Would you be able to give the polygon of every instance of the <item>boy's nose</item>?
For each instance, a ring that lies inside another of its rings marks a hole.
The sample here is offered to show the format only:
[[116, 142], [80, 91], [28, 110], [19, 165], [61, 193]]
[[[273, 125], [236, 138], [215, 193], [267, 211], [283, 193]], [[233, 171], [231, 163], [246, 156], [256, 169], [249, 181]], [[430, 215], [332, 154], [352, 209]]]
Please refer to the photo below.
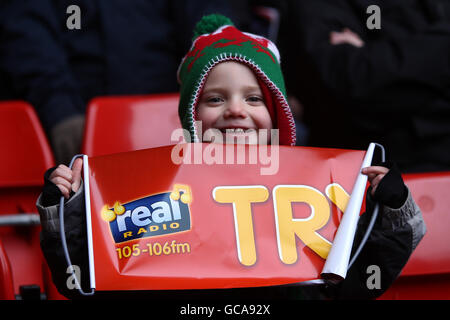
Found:
[[247, 113], [245, 109], [245, 107], [242, 101], [234, 100], [235, 101], [230, 101], [224, 113], [224, 117], [227, 118], [245, 118], [247, 117]]

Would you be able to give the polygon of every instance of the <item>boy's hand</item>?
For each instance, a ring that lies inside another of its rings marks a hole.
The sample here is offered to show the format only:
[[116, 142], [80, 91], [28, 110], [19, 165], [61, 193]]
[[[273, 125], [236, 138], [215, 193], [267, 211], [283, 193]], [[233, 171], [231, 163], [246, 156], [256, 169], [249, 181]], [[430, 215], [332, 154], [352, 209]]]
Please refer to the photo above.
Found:
[[83, 162], [81, 158], [77, 158], [74, 162], [72, 170], [66, 166], [62, 164], [57, 167], [50, 175], [49, 180], [57, 186], [65, 198], [67, 199], [70, 197], [71, 191], [77, 192], [80, 186], [81, 182], [81, 173]]
[[[381, 166], [371, 166], [362, 169], [361, 173], [366, 174], [371, 185], [371, 197], [382, 204], [392, 208], [400, 208], [405, 202], [408, 196], [408, 190], [404, 182], [400, 172], [396, 165], [393, 163], [384, 162]], [[389, 168], [385, 167], [385, 163]]]
[[369, 167], [363, 168], [361, 172], [369, 177], [368, 178], [369, 182], [372, 186], [371, 195], [374, 196], [377, 188], [380, 182], [388, 172], [389, 170], [388, 168], [380, 166], [371, 166]]

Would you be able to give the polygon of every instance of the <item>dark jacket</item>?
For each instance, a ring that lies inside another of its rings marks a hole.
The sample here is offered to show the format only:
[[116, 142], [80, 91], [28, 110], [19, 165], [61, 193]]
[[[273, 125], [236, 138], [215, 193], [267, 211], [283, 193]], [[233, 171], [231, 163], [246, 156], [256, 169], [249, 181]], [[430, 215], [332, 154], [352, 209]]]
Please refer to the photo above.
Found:
[[[227, 2], [219, 0], [135, 0], [131, 1], [113, 0], [61, 0], [19, 1], [3, 0], [2, 4], [3, 16], [0, 47], [1, 59], [0, 63], [9, 78], [15, 98], [27, 100], [36, 108], [44, 128], [48, 131], [55, 125], [72, 116], [84, 113], [89, 100], [96, 96], [105, 95], [124, 95], [157, 93], [178, 91], [176, 71], [183, 55], [189, 48], [195, 23], [205, 14], [218, 12], [228, 16], [232, 16]], [[79, 5], [81, 13], [81, 29], [68, 30], [66, 23], [71, 14], [66, 12], [69, 5]]]
[[[450, 170], [450, 2], [442, 0], [347, 0], [343, 1], [327, 0], [285, 1], [280, 37], [280, 51], [283, 58], [288, 92], [297, 96], [304, 106], [305, 119], [310, 129], [310, 139], [308, 145], [324, 147], [363, 149], [372, 141], [379, 142], [390, 151], [389, 158], [398, 164], [402, 172]], [[340, 31], [347, 27], [360, 36], [365, 45], [360, 48], [348, 44], [330, 45], [330, 31]], [[369, 29], [365, 24], [370, 15], [366, 12], [368, 5], [378, 5], [381, 11], [381, 29]]]
[[[107, 292], [96, 292], [93, 298], [107, 298], [116, 297], [125, 298], [142, 297], [157, 299], [172, 298], [193, 300], [198, 299], [274, 299], [365, 299], [376, 298], [386, 291], [398, 276], [415, 248], [427, 231], [420, 210], [405, 187], [398, 171], [391, 169], [379, 185], [375, 194], [380, 203], [388, 203], [398, 209], [385, 206], [381, 209], [369, 238], [360, 254], [348, 272], [345, 280], [338, 285], [291, 287], [280, 286], [274, 287], [206, 290], [174, 290]], [[41, 217], [42, 230], [41, 237], [41, 247], [50, 268], [53, 280], [58, 290], [64, 295], [71, 298], [81, 298], [79, 291], [67, 288], [68, 268], [63, 251], [59, 232], [58, 199], [60, 195], [56, 186], [47, 179], [53, 169], [49, 169], [45, 176], [46, 183], [43, 194], [37, 200], [37, 207]], [[81, 283], [85, 292], [89, 292], [87, 244], [84, 195], [82, 186], [64, 205], [65, 232], [72, 263], [81, 267]], [[359, 221], [352, 253], [360, 243], [369, 223], [374, 203], [369, 190], [366, 202], [367, 213], [363, 214]], [[373, 289], [366, 285], [369, 277], [368, 267], [376, 264], [380, 269], [381, 287]]]

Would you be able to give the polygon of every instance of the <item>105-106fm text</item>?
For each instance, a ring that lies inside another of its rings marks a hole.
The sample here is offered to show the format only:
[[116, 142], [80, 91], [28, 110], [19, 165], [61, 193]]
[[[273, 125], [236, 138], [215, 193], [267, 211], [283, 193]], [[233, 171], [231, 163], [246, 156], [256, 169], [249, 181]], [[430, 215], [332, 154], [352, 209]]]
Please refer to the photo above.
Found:
[[117, 254], [119, 259], [128, 258], [132, 256], [136, 257], [146, 253], [150, 256], [156, 256], [176, 254], [181, 254], [190, 253], [191, 249], [189, 243], [177, 243], [175, 239], [170, 242], [168, 241], [162, 244], [158, 242], [147, 243], [143, 246], [140, 244], [126, 245], [122, 247], [116, 249]]

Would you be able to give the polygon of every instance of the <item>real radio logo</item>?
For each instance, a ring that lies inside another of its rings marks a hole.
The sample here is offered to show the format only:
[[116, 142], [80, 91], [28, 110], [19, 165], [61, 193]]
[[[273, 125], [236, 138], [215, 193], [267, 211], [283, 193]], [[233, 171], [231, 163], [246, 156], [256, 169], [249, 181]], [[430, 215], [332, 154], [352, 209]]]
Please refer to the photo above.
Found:
[[109, 223], [111, 233], [114, 239], [115, 243], [119, 243], [136, 239], [163, 235], [181, 232], [191, 229], [191, 222], [189, 205], [192, 201], [192, 197], [190, 187], [186, 185], [175, 184], [173, 191], [153, 195], [122, 204], [117, 201], [111, 209], [108, 205], [103, 206], [101, 213], [102, 219]]

